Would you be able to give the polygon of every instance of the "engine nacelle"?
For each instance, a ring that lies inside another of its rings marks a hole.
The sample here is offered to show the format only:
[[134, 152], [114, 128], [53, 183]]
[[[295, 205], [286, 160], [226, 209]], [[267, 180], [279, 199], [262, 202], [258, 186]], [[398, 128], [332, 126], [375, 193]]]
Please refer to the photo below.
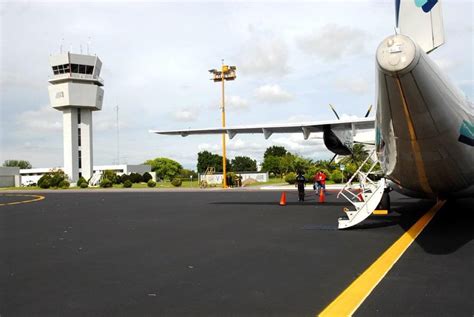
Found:
[[351, 131], [339, 130], [333, 129], [329, 126], [324, 127], [323, 138], [325, 146], [332, 152], [338, 155], [352, 155], [353, 137]]

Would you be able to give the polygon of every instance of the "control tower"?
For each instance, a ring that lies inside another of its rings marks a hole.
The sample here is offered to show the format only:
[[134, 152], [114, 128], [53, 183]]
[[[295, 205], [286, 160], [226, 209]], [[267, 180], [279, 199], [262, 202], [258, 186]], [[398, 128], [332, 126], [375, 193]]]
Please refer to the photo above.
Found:
[[101, 69], [102, 63], [97, 56], [68, 53], [50, 56], [50, 63], [53, 73], [53, 77], [49, 79], [49, 95], [51, 106], [63, 113], [63, 136], [64, 170], [72, 182], [76, 182], [82, 175], [87, 181], [93, 174], [92, 111], [101, 110], [104, 96], [103, 81], [99, 76]]

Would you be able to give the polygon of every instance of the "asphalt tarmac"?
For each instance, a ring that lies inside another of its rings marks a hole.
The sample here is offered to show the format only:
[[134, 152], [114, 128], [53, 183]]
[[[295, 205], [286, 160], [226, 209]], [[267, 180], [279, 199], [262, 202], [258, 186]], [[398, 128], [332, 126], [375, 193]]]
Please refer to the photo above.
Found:
[[[385, 216], [372, 216], [355, 230], [337, 231], [337, 217], [343, 216], [342, 208], [349, 205], [329, 192], [325, 204], [320, 204], [310, 195], [303, 204], [298, 203], [296, 192], [288, 193], [288, 206], [279, 206], [280, 191], [231, 191], [188, 192], [116, 192], [92, 191], [74, 193], [48, 191], [42, 201], [11, 205], [4, 203], [32, 199], [26, 198], [0, 195], [0, 238], [0, 316], [313, 316], [322, 310], [432, 206], [434, 202], [407, 198], [392, 192], [392, 205], [395, 212]], [[473, 214], [474, 199], [454, 202], [448, 202], [357, 311], [356, 316], [472, 316], [474, 312], [472, 297], [474, 286], [471, 270], [474, 262]]]

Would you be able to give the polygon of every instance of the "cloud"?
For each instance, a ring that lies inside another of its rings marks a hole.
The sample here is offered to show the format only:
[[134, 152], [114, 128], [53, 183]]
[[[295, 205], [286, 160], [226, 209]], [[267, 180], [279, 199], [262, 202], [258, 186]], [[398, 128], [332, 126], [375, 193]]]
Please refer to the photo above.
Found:
[[300, 38], [297, 43], [304, 52], [310, 55], [318, 57], [325, 61], [336, 61], [348, 55], [357, 55], [365, 51], [366, 33], [362, 30], [346, 26], [334, 24], [327, 24], [317, 31], [315, 31]]
[[335, 84], [336, 89], [341, 92], [347, 93], [360, 94], [364, 94], [369, 92], [370, 90], [370, 86], [368, 81], [362, 78], [343, 78], [345, 79], [340, 78], [342, 79], [337, 79], [334, 84]]
[[189, 122], [196, 121], [198, 116], [198, 113], [193, 109], [180, 109], [182, 110], [175, 111], [175, 112], [171, 114], [175, 121], [182, 122]]
[[272, 75], [281, 76], [287, 74], [289, 71], [288, 62], [289, 52], [287, 44], [281, 37], [277, 36], [271, 32], [259, 31], [250, 26], [249, 28], [251, 36], [242, 44], [242, 48], [237, 58], [239, 67], [242, 72], [247, 74], [264, 75]]
[[260, 87], [255, 90], [255, 97], [260, 101], [266, 103], [282, 103], [290, 101], [294, 97], [290, 93], [284, 90], [278, 85], [274, 84], [275, 85], [265, 85]]
[[22, 129], [26, 129], [30, 132], [41, 132], [62, 131], [62, 116], [59, 111], [54, 109], [49, 106], [44, 106], [37, 110], [29, 110], [21, 113], [17, 118], [17, 123]]
[[292, 153], [311, 158], [320, 157], [327, 154], [329, 152], [326, 148], [324, 144], [322, 139], [318, 136], [311, 136], [308, 140], [304, 140], [303, 134], [291, 134], [288, 136], [283, 136], [273, 139], [273, 143], [280, 146], [284, 146], [286, 149]]
[[228, 109], [237, 111], [240, 110], [247, 110], [248, 108], [248, 101], [245, 99], [239, 96], [230, 96], [226, 97], [226, 108], [228, 105]]
[[[105, 113], [93, 113], [93, 127], [95, 131], [106, 131], [111, 130], [115, 131], [117, 127], [117, 122], [114, 115], [112, 119], [110, 115], [105, 117]], [[122, 120], [126, 120], [119, 117], [119, 122], [118, 124], [120, 129], [128, 127], [128, 125]]]
[[200, 143], [199, 145], [198, 143], [198, 150], [201, 151], [205, 151], [214, 152], [221, 151], [221, 147], [219, 145], [215, 144], [204, 143]]
[[449, 72], [455, 69], [460, 66], [461, 66], [461, 62], [458, 60], [453, 59], [455, 58], [449, 58], [437, 57], [439, 58], [434, 58], [435, 63], [438, 65], [441, 70], [445, 72]]

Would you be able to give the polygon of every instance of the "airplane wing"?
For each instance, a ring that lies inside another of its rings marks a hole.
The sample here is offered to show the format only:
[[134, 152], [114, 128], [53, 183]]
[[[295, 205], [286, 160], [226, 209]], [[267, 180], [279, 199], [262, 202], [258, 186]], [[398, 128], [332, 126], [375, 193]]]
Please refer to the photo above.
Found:
[[267, 139], [274, 133], [303, 133], [305, 139], [308, 139], [311, 133], [323, 132], [327, 129], [338, 131], [343, 131], [352, 132], [353, 137], [360, 130], [374, 129], [375, 118], [360, 118], [358, 119], [336, 120], [321, 121], [304, 123], [272, 124], [267, 124], [247, 126], [242, 126], [196, 129], [168, 130], [169, 131], [153, 130], [148, 131], [151, 133], [166, 135], [180, 135], [184, 137], [190, 135], [197, 135], [220, 134], [224, 133], [228, 134], [231, 140], [236, 134], [264, 134], [265, 139]]

